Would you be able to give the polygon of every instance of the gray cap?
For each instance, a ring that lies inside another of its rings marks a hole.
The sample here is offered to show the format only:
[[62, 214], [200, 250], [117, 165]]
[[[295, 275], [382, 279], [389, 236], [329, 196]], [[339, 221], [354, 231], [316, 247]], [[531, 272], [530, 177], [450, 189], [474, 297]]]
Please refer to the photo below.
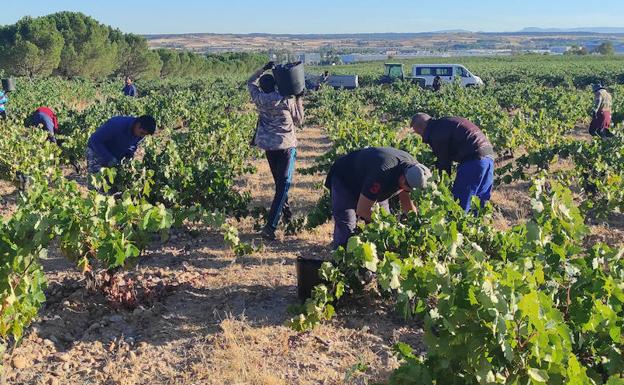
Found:
[[404, 173], [406, 180], [407, 184], [412, 188], [417, 188], [421, 189], [425, 187], [428, 180], [432, 175], [431, 171], [425, 166], [421, 164], [417, 163], [418, 164], [411, 165], [406, 168]]

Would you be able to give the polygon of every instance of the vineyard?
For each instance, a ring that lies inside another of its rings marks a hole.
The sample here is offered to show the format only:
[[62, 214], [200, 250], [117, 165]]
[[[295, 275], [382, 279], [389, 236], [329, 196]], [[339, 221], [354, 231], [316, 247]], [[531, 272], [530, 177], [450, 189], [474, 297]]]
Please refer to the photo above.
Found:
[[[450, 84], [437, 93], [404, 82], [379, 87], [373, 80], [382, 72], [380, 63], [336, 67], [336, 73], [361, 73], [364, 87], [350, 92], [323, 88], [306, 96], [307, 124], [299, 134], [300, 148], [292, 200], [296, 218], [282, 230], [278, 242], [265, 244], [257, 235], [272, 193], [272, 181], [261, 151], [249, 145], [257, 117], [244, 86], [244, 74], [206, 80], [171, 79], [141, 82], [141, 98], [123, 98], [118, 82], [20, 78], [7, 106], [10, 119], [0, 122], [0, 186], [3, 220], [0, 230], [0, 349], [3, 355], [2, 379], [13, 384], [109, 383], [120, 384], [164, 383], [265, 384], [624, 384], [624, 248], [624, 148], [623, 61], [618, 58], [529, 57], [456, 59], [483, 78], [487, 86], [469, 89]], [[475, 214], [465, 214], [452, 198], [450, 177], [437, 173], [427, 189], [411, 192], [419, 213], [400, 218], [377, 210], [371, 223], [361, 227], [345, 248], [330, 252], [331, 210], [322, 182], [333, 161], [349, 151], [368, 146], [390, 146], [406, 150], [427, 166], [435, 164], [430, 148], [408, 129], [410, 116], [420, 110], [436, 117], [454, 115], [466, 117], [481, 127], [496, 149], [496, 184], [492, 203]], [[106, 169], [91, 182], [101, 191], [89, 190], [84, 155], [89, 135], [111, 116], [151, 114], [158, 120], [158, 133], [141, 144], [139, 156], [115, 169]], [[614, 138], [594, 139], [586, 133], [593, 100], [590, 85], [596, 81], [607, 85], [614, 97]], [[296, 301], [295, 258], [300, 257], [326, 259], [320, 272], [323, 282], [303, 306]], [[47, 141], [45, 132], [24, 127], [23, 121], [40, 105], [50, 105], [59, 115], [60, 147]]]

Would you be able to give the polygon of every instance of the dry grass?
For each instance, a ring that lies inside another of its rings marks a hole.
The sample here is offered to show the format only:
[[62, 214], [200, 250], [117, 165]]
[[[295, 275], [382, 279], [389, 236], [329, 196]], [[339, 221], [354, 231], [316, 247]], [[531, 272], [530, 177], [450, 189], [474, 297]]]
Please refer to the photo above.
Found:
[[[14, 349], [6, 360], [5, 382], [11, 384], [104, 384], [137, 385], [142, 384], [295, 385], [341, 384], [356, 385], [385, 380], [398, 363], [391, 351], [392, 344], [402, 341], [422, 350], [420, 324], [406, 321], [394, 314], [390, 306], [371, 295], [355, 298], [341, 307], [335, 320], [308, 333], [297, 334], [283, 325], [289, 317], [288, 307], [296, 301], [295, 259], [299, 255], [321, 257], [329, 255], [330, 224], [292, 237], [280, 236], [280, 241], [264, 245], [263, 251], [250, 256], [236, 257], [224, 247], [220, 235], [206, 228], [196, 228], [200, 235], [184, 230], [175, 231], [169, 243], [151, 246], [135, 270], [127, 274], [142, 278], [155, 276], [173, 287], [171, 292], [152, 306], [132, 311], [113, 311], [101, 296], [86, 291], [80, 275], [63, 257], [53, 254], [43, 262], [50, 285], [46, 293], [48, 301], [21, 345]], [[498, 227], [507, 228], [526, 219], [531, 211], [527, 183], [515, 183], [495, 189], [493, 196]], [[290, 202], [296, 214], [304, 214], [319, 198], [320, 177], [296, 174]], [[268, 207], [273, 195], [273, 183], [265, 158], [255, 161], [259, 172], [242, 183], [240, 187], [252, 191], [255, 205]], [[301, 132], [297, 168], [306, 167], [330, 145], [320, 127], [310, 127]], [[622, 232], [604, 223], [593, 227], [592, 240], [622, 241]], [[251, 219], [236, 223], [244, 239], [260, 244]], [[16, 369], [11, 365], [12, 357], [22, 358], [29, 364], [23, 369]], [[368, 368], [364, 373], [354, 372], [352, 376], [347, 376], [357, 364], [365, 364]], [[0, 186], [1, 191], [10, 194], [13, 190]]]
[[[88, 293], [73, 266], [60, 256], [53, 254], [43, 262], [50, 285], [46, 293], [48, 301], [22, 344], [11, 355], [28, 361], [26, 369], [15, 369], [6, 358], [6, 381], [10, 384], [242, 384], [362, 384], [383, 379], [397, 365], [390, 348], [398, 340], [420, 345], [420, 332], [417, 324], [408, 325], [383, 306], [369, 306], [365, 297], [345, 306], [335, 321], [306, 334], [298, 334], [283, 325], [289, 317], [288, 307], [296, 301], [295, 259], [299, 255], [328, 256], [331, 226], [327, 225], [313, 231], [292, 237], [280, 235], [281, 241], [264, 245], [263, 251], [250, 256], [236, 257], [224, 246], [219, 234], [204, 228], [198, 228], [199, 236], [182, 229], [174, 233], [171, 242], [151, 247], [135, 270], [127, 273], [137, 277], [157, 276], [174, 287], [173, 291], [153, 306], [135, 311], [113, 311], [101, 296]], [[320, 177], [296, 174], [290, 202], [296, 214], [304, 214], [318, 199]], [[253, 192], [254, 204], [268, 207], [273, 193], [273, 183], [265, 158], [256, 160], [258, 172], [243, 183], [241, 187]], [[297, 168], [306, 167], [330, 145], [319, 127], [310, 127], [301, 132]], [[244, 239], [260, 244], [250, 219], [236, 224]], [[345, 383], [345, 375], [360, 362], [370, 367], [365, 373], [356, 373]]]

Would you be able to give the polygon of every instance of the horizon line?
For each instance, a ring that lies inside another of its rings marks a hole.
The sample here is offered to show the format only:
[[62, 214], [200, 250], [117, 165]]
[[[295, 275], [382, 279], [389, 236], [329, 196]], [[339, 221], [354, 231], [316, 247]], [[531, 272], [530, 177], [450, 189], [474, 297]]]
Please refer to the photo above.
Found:
[[[406, 35], [429, 34], [507, 34], [522, 33], [551, 34], [555, 33], [576, 34], [606, 34], [604, 35], [614, 34], [619, 35], [624, 34], [624, 27], [575, 27], [569, 28], [547, 27], [526, 27], [522, 29], [514, 31], [474, 31], [460, 28], [454, 29], [408, 32], [394, 32], [390, 31], [386, 32], [312, 32], [293, 33], [279, 32], [176, 32], [172, 33], [168, 32], [158, 33], [159, 32], [143, 33], [135, 33], [142, 36], [165, 35], [265, 35], [282, 36], [286, 35], [293, 36], [303, 36], [316, 35], [327, 36], [350, 35]], [[599, 30], [618, 30], [622, 32], [597, 31]], [[534, 29], [538, 31], [530, 31]]]

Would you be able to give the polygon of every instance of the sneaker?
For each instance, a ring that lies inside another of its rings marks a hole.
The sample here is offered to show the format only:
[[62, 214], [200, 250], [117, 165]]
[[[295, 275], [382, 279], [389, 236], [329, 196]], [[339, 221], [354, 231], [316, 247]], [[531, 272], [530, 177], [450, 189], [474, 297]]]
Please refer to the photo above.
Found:
[[265, 227], [260, 234], [263, 239], [269, 241], [275, 241], [276, 239], [275, 232], [276, 231], [268, 227]]

